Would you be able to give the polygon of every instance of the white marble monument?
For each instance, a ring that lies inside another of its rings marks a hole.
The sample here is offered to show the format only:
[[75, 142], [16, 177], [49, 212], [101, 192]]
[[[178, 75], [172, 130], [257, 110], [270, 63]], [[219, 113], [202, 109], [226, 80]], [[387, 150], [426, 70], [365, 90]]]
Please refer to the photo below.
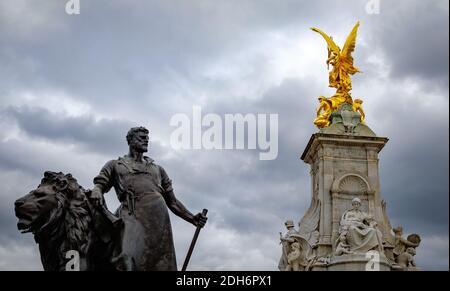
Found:
[[333, 67], [329, 73], [329, 86], [336, 89], [336, 94], [328, 98], [322, 95], [318, 99], [320, 103], [314, 123], [320, 131], [312, 135], [301, 157], [311, 167], [311, 205], [300, 221], [298, 232], [289, 222], [288, 233], [280, 238], [284, 244], [279, 266], [279, 270], [352, 270], [356, 271], [371, 270], [417, 270], [414, 258], [416, 250], [420, 243], [420, 236], [413, 234], [404, 239], [401, 227], [392, 230], [386, 211], [386, 203], [383, 199], [380, 190], [379, 167], [379, 154], [388, 141], [386, 137], [379, 137], [366, 125], [362, 99], [353, 99], [351, 95], [352, 83], [350, 76], [359, 72], [358, 68], [354, 67], [352, 53], [355, 49], [357, 32], [359, 27], [359, 21], [349, 35], [342, 49], [334, 42], [332, 38], [316, 28], [311, 29], [319, 33], [327, 41], [328, 53], [327, 65]]

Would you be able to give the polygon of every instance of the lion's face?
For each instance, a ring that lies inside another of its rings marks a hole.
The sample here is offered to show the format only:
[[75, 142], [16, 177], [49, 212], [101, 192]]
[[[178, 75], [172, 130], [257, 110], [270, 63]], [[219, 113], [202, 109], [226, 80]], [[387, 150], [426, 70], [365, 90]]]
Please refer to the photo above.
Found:
[[24, 232], [33, 231], [39, 229], [48, 219], [52, 210], [58, 206], [57, 194], [63, 192], [68, 186], [68, 179], [71, 178], [61, 173], [45, 172], [40, 184], [37, 188], [21, 198], [15, 201], [15, 212], [18, 219], [17, 227]]

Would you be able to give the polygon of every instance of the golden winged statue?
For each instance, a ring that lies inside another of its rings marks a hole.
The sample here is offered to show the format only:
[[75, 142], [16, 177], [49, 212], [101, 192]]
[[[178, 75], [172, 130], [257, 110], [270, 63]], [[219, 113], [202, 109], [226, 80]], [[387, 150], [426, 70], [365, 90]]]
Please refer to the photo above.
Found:
[[[361, 72], [358, 68], [354, 66], [354, 61], [352, 55], [355, 49], [357, 33], [360, 23], [358, 22], [351, 31], [342, 49], [334, 42], [332, 37], [328, 35], [316, 28], [310, 28], [314, 31], [320, 34], [326, 40], [328, 47], [328, 54], [327, 65], [333, 67], [329, 73], [329, 86], [337, 89], [336, 94], [329, 98], [319, 98], [320, 106], [317, 111], [317, 117], [314, 122], [317, 127], [321, 128], [329, 126], [329, 118], [332, 112], [338, 110], [342, 104], [347, 103], [353, 106], [353, 100], [350, 93], [352, 86], [351, 75]], [[358, 112], [362, 112], [362, 108], [359, 103]]]

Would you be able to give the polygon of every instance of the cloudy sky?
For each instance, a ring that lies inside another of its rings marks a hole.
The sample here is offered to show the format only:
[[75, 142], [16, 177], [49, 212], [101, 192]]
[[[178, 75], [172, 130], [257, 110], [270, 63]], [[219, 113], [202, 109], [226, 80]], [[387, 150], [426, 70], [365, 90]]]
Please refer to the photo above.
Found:
[[[364, 99], [368, 125], [380, 136], [390, 137], [390, 141], [380, 155], [381, 187], [392, 225], [403, 225], [406, 233], [421, 233], [423, 242], [417, 253], [417, 264], [425, 270], [448, 270], [449, 254], [449, 161], [449, 27], [449, 2], [445, 0], [380, 0], [380, 14], [367, 14], [367, 0], [302, 1], [298, 0], [228, 0], [157, 1], [81, 0], [81, 15], [66, 15], [64, 0], [0, 0], [0, 184], [0, 270], [41, 270], [39, 254], [31, 234], [22, 235], [17, 231], [12, 202], [37, 186], [45, 170], [71, 172], [85, 188], [92, 188], [92, 180], [106, 161], [127, 153], [125, 135], [130, 126], [142, 125], [150, 128], [152, 144], [149, 154], [171, 175], [177, 195], [194, 213], [209, 208], [209, 222], [201, 234], [190, 265], [191, 270], [276, 270], [280, 253], [278, 235], [286, 219], [300, 220], [310, 203], [309, 167], [298, 158], [316, 129], [312, 124], [317, 96], [334, 93], [328, 86], [325, 42], [308, 28], [314, 26], [329, 32], [340, 45], [358, 19], [361, 24], [355, 56], [356, 64], [364, 73], [354, 77], [353, 96]], [[177, 113], [192, 114], [192, 105], [200, 105], [204, 113], [275, 113], [279, 115], [279, 155], [274, 161], [260, 161], [257, 150], [236, 151], [174, 150], [170, 144], [170, 118]], [[194, 231], [192, 226], [172, 216], [178, 261], [181, 266]], [[108, 206], [114, 210], [118, 204], [112, 191], [107, 196]]]

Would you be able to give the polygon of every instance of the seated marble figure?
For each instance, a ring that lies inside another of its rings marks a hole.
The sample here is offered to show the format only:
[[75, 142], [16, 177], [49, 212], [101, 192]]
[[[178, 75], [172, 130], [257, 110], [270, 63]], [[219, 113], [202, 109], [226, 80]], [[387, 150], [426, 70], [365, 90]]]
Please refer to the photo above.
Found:
[[372, 217], [360, 209], [361, 205], [361, 200], [355, 197], [352, 201], [352, 208], [344, 212], [340, 221], [339, 238], [340, 240], [345, 236], [347, 244], [349, 245], [349, 252], [354, 253], [364, 253], [372, 250], [383, 251], [382, 236], [381, 232], [377, 228], [377, 223]]

